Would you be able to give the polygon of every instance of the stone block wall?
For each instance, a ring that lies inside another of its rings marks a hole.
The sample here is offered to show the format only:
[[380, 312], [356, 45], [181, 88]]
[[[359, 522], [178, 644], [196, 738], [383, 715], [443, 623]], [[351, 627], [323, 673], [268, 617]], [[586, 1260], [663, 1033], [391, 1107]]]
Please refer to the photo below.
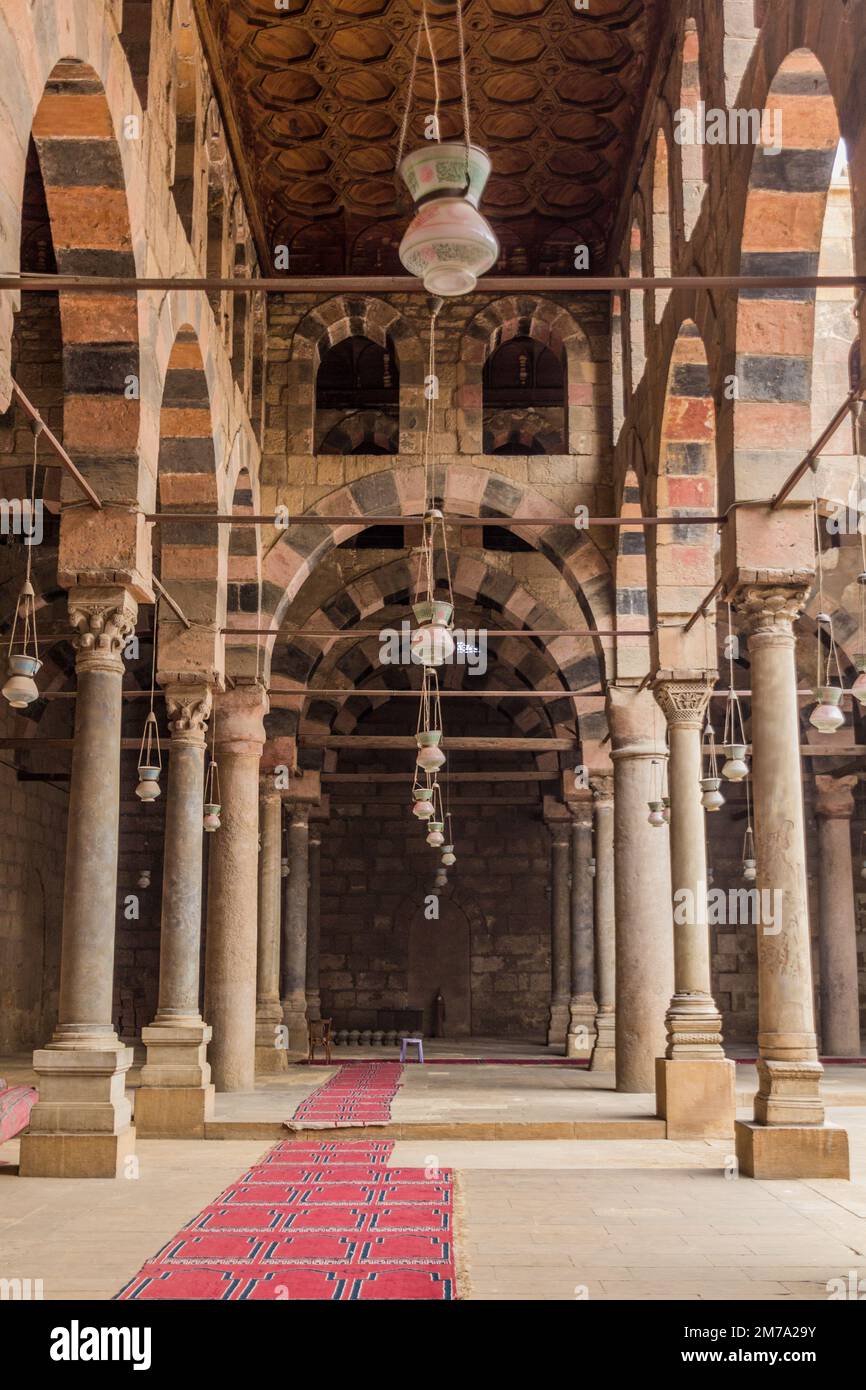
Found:
[[[0, 753], [0, 998], [0, 1053], [18, 1053], [43, 1044], [56, 1024], [68, 792], [64, 783], [19, 782], [11, 753]], [[15, 719], [5, 702], [0, 700], [0, 737], [21, 736], [21, 721]], [[53, 755], [54, 768], [64, 760]]]
[[[323, 1016], [332, 1016], [337, 1027], [374, 1028], [378, 1009], [408, 1007], [410, 922], [423, 914], [438, 856], [425, 844], [421, 827], [410, 817], [407, 804], [333, 802], [330, 821], [323, 826], [321, 884], [321, 983]], [[541, 1042], [545, 1039], [550, 990], [549, 836], [541, 820], [530, 809], [487, 806], [464, 811], [454, 820], [458, 863], [450, 872], [450, 883], [442, 892], [441, 911], [458, 910], [467, 918], [470, 936], [471, 1031], [474, 1036], [497, 1036]], [[429, 920], [424, 927], [434, 934], [437, 922]]]

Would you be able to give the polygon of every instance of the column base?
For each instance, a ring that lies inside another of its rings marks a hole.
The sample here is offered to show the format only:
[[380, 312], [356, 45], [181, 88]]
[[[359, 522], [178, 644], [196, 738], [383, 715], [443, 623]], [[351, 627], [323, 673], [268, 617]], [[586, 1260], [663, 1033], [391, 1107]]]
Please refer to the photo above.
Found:
[[133, 1060], [133, 1048], [119, 1045], [102, 1049], [47, 1047], [34, 1052], [33, 1063], [40, 1098], [31, 1112], [29, 1130], [21, 1139], [19, 1171], [22, 1176], [69, 1177], [122, 1177], [124, 1162], [134, 1152], [135, 1132], [131, 1125], [131, 1104], [125, 1093], [125, 1076]]
[[206, 1058], [207, 1043], [212, 1039], [212, 1028], [200, 1020], [186, 1023], [157, 1021], [142, 1029], [142, 1040], [147, 1050], [146, 1063], [141, 1069], [140, 1089], [158, 1088], [204, 1089], [210, 1086], [211, 1070]]
[[283, 1022], [287, 1031], [287, 1050], [289, 1054], [293, 1053], [299, 1056], [306, 1056], [308, 1051], [308, 1038], [307, 1015], [305, 1006], [299, 1006], [293, 1001], [283, 1003]]
[[550, 1006], [547, 1040], [547, 1046], [558, 1046], [565, 1047], [569, 1022], [569, 1003], [557, 1003]]
[[850, 1178], [848, 1136], [846, 1130], [833, 1125], [764, 1125], [754, 1122], [737, 1121], [735, 1127], [735, 1149], [740, 1173], [745, 1176], [760, 1179]]
[[287, 1044], [287, 1035], [279, 1000], [260, 1007], [257, 1013], [255, 1043], [255, 1074], [275, 1074], [284, 1073], [288, 1067]]
[[135, 1093], [135, 1121], [137, 1133], [143, 1138], [205, 1138], [205, 1123], [212, 1119], [214, 1112], [215, 1090], [213, 1084], [202, 1087], [176, 1087], [141, 1086]]
[[722, 1035], [722, 1020], [711, 996], [704, 994], [682, 994], [673, 995], [665, 1020], [667, 1035], [666, 1058], [673, 1060], [685, 1059], [704, 1060], [725, 1059]]
[[796, 1060], [778, 1060], [759, 1057], [757, 1064], [758, 1090], [754, 1099], [754, 1120], [758, 1125], [779, 1126], [822, 1125], [826, 1116], [820, 1090], [823, 1068], [818, 1059]]
[[289, 1061], [286, 1048], [274, 1046], [273, 1042], [263, 1043], [257, 1039], [255, 1049], [255, 1069], [256, 1075], [264, 1075], [285, 1073], [288, 1069]]
[[616, 1059], [615, 1044], [615, 1016], [614, 1012], [606, 1013], [599, 1012], [596, 1016], [596, 1036], [589, 1067], [590, 1071], [615, 1072]]
[[589, 1058], [593, 1049], [596, 1034], [595, 1023], [597, 1012], [597, 1007], [594, 1002], [589, 1003], [573, 1001], [569, 1007], [569, 1018], [566, 1042], [566, 1056], [572, 1058]]
[[656, 1058], [656, 1075], [657, 1115], [666, 1121], [666, 1138], [673, 1139], [729, 1138], [734, 1132], [736, 1102], [735, 1097], [735, 1062], [725, 1059]]
[[127, 1176], [126, 1167], [127, 1160], [134, 1156], [136, 1132], [135, 1127], [129, 1126], [121, 1132], [114, 1134], [82, 1133], [26, 1133], [20, 1140], [19, 1176], [34, 1178], [77, 1178], [118, 1179]]

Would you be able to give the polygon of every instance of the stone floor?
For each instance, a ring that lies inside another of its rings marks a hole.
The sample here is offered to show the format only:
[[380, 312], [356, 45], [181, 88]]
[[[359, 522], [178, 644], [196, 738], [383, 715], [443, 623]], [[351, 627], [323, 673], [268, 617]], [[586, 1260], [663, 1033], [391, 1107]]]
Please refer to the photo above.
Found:
[[[429, 1138], [395, 1141], [393, 1165], [456, 1168], [459, 1183], [458, 1234], [463, 1270], [475, 1299], [823, 1299], [830, 1279], [866, 1278], [866, 1068], [828, 1068], [827, 1097], [856, 1095], [859, 1105], [831, 1105], [828, 1118], [849, 1129], [853, 1181], [760, 1182], [733, 1178], [730, 1141], [675, 1143], [661, 1138], [476, 1140], [481, 1115], [533, 1122], [540, 1116], [594, 1117], [652, 1113], [650, 1096], [618, 1096], [581, 1069], [550, 1067], [541, 1062], [530, 1066], [409, 1066], [394, 1109], [405, 1118], [422, 1116], [432, 1125]], [[45, 1298], [109, 1299], [162, 1243], [270, 1146], [271, 1137], [246, 1140], [139, 1141], [136, 1176], [115, 1182], [18, 1179], [16, 1142], [0, 1148], [0, 1278], [42, 1278]], [[253, 1095], [218, 1098], [218, 1112], [283, 1116], [331, 1072], [298, 1067], [288, 1077], [262, 1084]], [[753, 1089], [753, 1069], [737, 1067], [741, 1097]], [[460, 1137], [444, 1137], [432, 1128], [445, 1117]]]

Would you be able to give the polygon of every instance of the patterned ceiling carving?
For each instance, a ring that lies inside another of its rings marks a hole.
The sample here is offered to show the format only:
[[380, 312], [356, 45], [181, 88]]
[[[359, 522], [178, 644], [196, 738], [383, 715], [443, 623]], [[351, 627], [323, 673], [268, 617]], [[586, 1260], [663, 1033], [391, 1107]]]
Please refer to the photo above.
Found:
[[[400, 270], [395, 251], [412, 210], [399, 194], [393, 171], [418, 18], [417, 0], [285, 0], [286, 8], [275, 14], [274, 0], [213, 0], [210, 9], [253, 182], [271, 243], [290, 245], [292, 273], [389, 273]], [[574, 0], [467, 0], [464, 11], [473, 139], [491, 151], [494, 170], [482, 204], [504, 247], [499, 272], [562, 273], [572, 269], [574, 242], [587, 243], [595, 269], [608, 259], [606, 243], [632, 148], [657, 22], [657, 0], [591, 0], [591, 14], [575, 9]], [[433, 5], [428, 8], [443, 95], [439, 123], [444, 138], [461, 135], [456, 33], [452, 8]], [[433, 103], [432, 69], [423, 44], [408, 149], [423, 142], [423, 120]]]

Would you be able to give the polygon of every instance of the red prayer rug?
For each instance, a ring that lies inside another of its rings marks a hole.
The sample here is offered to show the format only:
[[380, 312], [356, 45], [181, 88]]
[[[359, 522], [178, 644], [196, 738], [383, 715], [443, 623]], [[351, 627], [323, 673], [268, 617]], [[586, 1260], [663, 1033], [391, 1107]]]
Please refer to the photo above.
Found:
[[182, 1228], [119, 1292], [117, 1300], [310, 1300], [352, 1301], [373, 1299], [453, 1301], [457, 1295], [453, 1239], [453, 1176], [450, 1170], [398, 1169], [387, 1166], [393, 1143], [318, 1143], [283, 1141]]
[[398, 1062], [371, 1062], [342, 1065], [332, 1078], [314, 1091], [299, 1104], [286, 1127], [292, 1130], [385, 1124], [391, 1120], [391, 1103], [401, 1083], [403, 1065]]

